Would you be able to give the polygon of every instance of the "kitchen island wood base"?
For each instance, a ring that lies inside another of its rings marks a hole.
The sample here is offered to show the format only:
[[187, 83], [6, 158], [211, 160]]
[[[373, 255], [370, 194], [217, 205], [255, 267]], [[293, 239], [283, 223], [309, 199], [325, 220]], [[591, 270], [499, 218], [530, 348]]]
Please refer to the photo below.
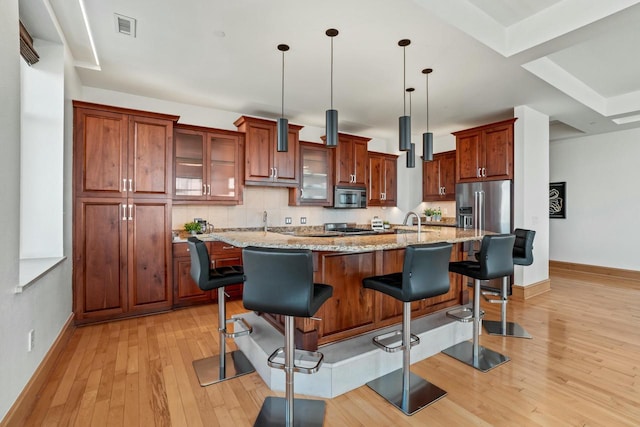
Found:
[[[333, 296], [320, 308], [315, 317], [319, 319], [296, 319], [296, 347], [314, 352], [318, 346], [346, 339], [374, 330], [400, 323], [402, 319], [402, 303], [381, 293], [363, 288], [362, 278], [402, 271], [405, 249], [392, 249], [353, 253], [314, 251], [314, 282], [333, 286]], [[448, 293], [436, 297], [412, 302], [412, 319], [449, 307], [460, 305], [468, 300], [466, 288], [462, 289], [460, 277], [454, 274], [450, 274], [451, 285]], [[262, 313], [263, 317], [279, 330], [284, 331], [283, 316]], [[451, 261], [462, 260], [462, 244], [458, 243], [453, 246]]]

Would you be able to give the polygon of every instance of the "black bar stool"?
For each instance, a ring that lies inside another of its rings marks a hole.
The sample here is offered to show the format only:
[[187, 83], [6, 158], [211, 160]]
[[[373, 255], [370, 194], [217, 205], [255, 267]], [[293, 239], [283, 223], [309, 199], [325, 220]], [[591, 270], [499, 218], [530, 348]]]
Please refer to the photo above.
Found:
[[[253, 372], [255, 369], [245, 355], [239, 349], [226, 354], [226, 338], [234, 338], [252, 333], [252, 327], [242, 318], [226, 319], [226, 300], [224, 290], [225, 286], [244, 282], [244, 275], [242, 266], [228, 266], [216, 268], [211, 268], [210, 259], [206, 244], [196, 237], [190, 237], [187, 241], [189, 249], [191, 262], [191, 276], [201, 289], [206, 291], [216, 289], [218, 293], [218, 315], [219, 347], [219, 355], [193, 361], [193, 366], [201, 386], [206, 386]], [[232, 333], [227, 331], [226, 324], [237, 323], [243, 328]]]
[[[403, 302], [403, 315], [402, 330], [400, 330], [374, 337], [373, 343], [387, 352], [403, 351], [403, 367], [389, 373], [366, 384], [408, 416], [447, 395], [445, 391], [410, 372], [410, 349], [421, 341], [418, 336], [411, 334], [411, 302], [444, 294], [450, 290], [450, 283], [448, 269], [452, 245], [447, 243], [424, 245], [413, 245], [406, 248], [402, 272], [364, 278], [363, 286], [383, 293]], [[401, 345], [391, 345], [393, 341], [397, 342], [397, 335], [402, 335]]]
[[[492, 292], [483, 292], [483, 294], [498, 296], [498, 299], [486, 299], [491, 302], [498, 301], [501, 305], [501, 317], [500, 321], [488, 320], [483, 320], [484, 329], [491, 335], [525, 338], [531, 339], [533, 337], [523, 328], [519, 324], [512, 322], [507, 322], [506, 317], [507, 317], [506, 310], [508, 299], [508, 279], [506, 276], [503, 280], [501, 293], [497, 294]], [[535, 231], [522, 229], [514, 229], [515, 241], [513, 251], [513, 264], [518, 265], [527, 266], [533, 264], [533, 242], [535, 235]]]
[[[243, 259], [245, 274], [245, 283], [243, 293], [243, 303], [245, 308], [256, 311], [283, 315], [285, 319], [285, 346], [274, 351], [269, 357], [267, 363], [271, 367], [285, 370], [285, 398], [267, 397], [253, 426], [323, 426], [326, 403], [322, 400], [294, 399], [294, 372], [311, 374], [318, 371], [323, 359], [322, 353], [294, 349], [294, 317], [312, 317], [326, 300], [332, 296], [333, 286], [313, 283], [313, 264], [312, 251], [306, 250], [247, 247], [243, 251]], [[296, 365], [295, 360], [305, 360], [305, 364]], [[284, 355], [284, 363], [275, 361]]]
[[444, 353], [461, 361], [479, 370], [485, 372], [509, 360], [508, 357], [479, 345], [479, 337], [481, 317], [480, 304], [480, 281], [506, 277], [513, 275], [513, 249], [515, 236], [510, 234], [484, 236], [482, 241], [481, 248], [477, 256], [478, 261], [467, 260], [449, 263], [449, 271], [475, 279], [474, 288], [473, 311], [473, 338], [472, 343], [465, 341], [443, 350]]

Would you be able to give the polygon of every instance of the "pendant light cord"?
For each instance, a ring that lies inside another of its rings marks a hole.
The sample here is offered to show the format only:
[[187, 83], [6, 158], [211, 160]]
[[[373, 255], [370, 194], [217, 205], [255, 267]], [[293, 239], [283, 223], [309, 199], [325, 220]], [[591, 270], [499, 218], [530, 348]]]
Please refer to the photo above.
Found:
[[406, 47], [403, 47], [403, 115], [406, 116]]
[[281, 88], [282, 86], [281, 95], [281, 107], [282, 105], [281, 117], [284, 117], [284, 81], [285, 79], [284, 74], [285, 66], [284, 51], [282, 51], [282, 81]]
[[330, 106], [332, 110], [333, 108], [333, 71], [334, 67], [333, 48], [333, 37], [330, 37], [331, 41], [331, 58], [330, 65], [331, 63], [330, 82], [330, 89], [331, 87], [330, 94]]
[[430, 74], [426, 73], [426, 93], [427, 119], [427, 132], [429, 132], [429, 75]]

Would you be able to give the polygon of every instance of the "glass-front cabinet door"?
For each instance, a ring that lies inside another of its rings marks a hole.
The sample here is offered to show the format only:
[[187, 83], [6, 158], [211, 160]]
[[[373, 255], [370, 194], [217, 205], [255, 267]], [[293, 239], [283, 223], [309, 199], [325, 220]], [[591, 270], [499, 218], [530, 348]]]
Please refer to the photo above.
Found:
[[302, 205], [331, 206], [333, 202], [332, 162], [331, 149], [322, 144], [306, 142], [300, 141], [301, 181], [299, 187], [290, 189], [290, 205]]
[[242, 204], [242, 194], [243, 184], [241, 180], [243, 173], [243, 165], [241, 161], [244, 151], [244, 135], [239, 132], [185, 125], [176, 125], [176, 130], [174, 134], [175, 144], [174, 156], [175, 180], [174, 201], [214, 201], [223, 204]]
[[175, 197], [188, 199], [195, 198], [202, 198], [206, 192], [204, 181], [204, 136], [202, 132], [198, 132], [187, 129], [176, 129], [174, 134], [175, 142]]

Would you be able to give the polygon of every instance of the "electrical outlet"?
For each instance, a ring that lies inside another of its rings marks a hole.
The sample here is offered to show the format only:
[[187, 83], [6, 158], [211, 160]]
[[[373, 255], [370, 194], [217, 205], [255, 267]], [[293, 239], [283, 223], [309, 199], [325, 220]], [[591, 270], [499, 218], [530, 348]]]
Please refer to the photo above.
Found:
[[285, 224], [292, 224], [292, 217], [285, 217]]
[[31, 352], [33, 349], [35, 345], [35, 330], [33, 329], [31, 329], [28, 334], [28, 352]]
[[442, 210], [442, 214], [446, 216], [448, 212], [449, 211], [445, 208], [443, 209]]
[[300, 217], [300, 224], [306, 224], [307, 222], [307, 218], [305, 217]]

